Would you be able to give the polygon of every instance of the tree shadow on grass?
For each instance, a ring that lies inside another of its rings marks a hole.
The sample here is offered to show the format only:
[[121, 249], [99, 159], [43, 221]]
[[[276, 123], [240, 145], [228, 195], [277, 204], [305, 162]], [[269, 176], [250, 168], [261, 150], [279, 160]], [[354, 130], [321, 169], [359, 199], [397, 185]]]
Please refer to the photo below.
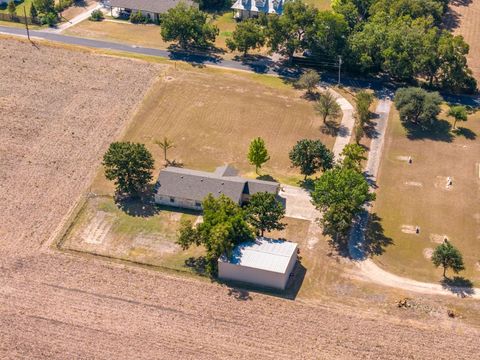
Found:
[[454, 137], [451, 131], [451, 124], [447, 121], [442, 119], [438, 119], [428, 126], [423, 127], [418, 124], [413, 124], [413, 123], [404, 121], [403, 124], [407, 132], [407, 137], [411, 140], [420, 140], [427, 139], [437, 141], [448, 142], [452, 142]]
[[197, 274], [202, 275], [206, 275], [206, 269], [207, 261], [205, 257], [204, 256], [200, 256], [198, 257], [189, 257], [189, 258], [185, 260], [185, 266], [191, 269]]
[[470, 296], [474, 294], [474, 290], [472, 281], [463, 277], [459, 276], [455, 276], [452, 278], [448, 278], [446, 277], [440, 282], [443, 288], [462, 298]]
[[140, 217], [150, 217], [155, 215], [159, 213], [160, 209], [155, 203], [154, 198], [154, 184], [149, 184], [144, 191], [140, 193], [135, 197], [129, 196], [125, 196], [117, 195], [114, 200], [117, 207], [127, 214], [131, 216]]
[[264, 174], [256, 177], [257, 180], [267, 181], [276, 182], [278, 183], [279, 181], [272, 176], [268, 174]]
[[463, 127], [458, 127], [458, 128], [452, 131], [455, 135], [464, 137], [468, 140], [474, 140], [477, 138], [477, 134], [473, 131], [470, 129]]
[[337, 136], [347, 136], [348, 132], [348, 129], [340, 123], [336, 121], [330, 120], [326, 120], [320, 127], [320, 131], [324, 134], [336, 137]]
[[380, 255], [385, 252], [385, 248], [394, 243], [392, 238], [387, 237], [384, 233], [383, 227], [381, 223], [382, 218], [375, 213], [371, 213], [368, 219], [366, 226], [364, 235], [365, 239], [364, 244], [364, 251], [366, 256], [371, 255]]
[[379, 114], [373, 113], [370, 112], [368, 119], [365, 123], [364, 126], [364, 132], [366, 137], [370, 139], [373, 139], [378, 138], [379, 134], [376, 128], [377, 122], [372, 120], [376, 119], [380, 118]]
[[214, 47], [196, 48], [189, 48], [185, 49], [177, 45], [170, 45], [168, 49], [170, 52], [169, 58], [172, 60], [184, 61], [192, 64], [192, 66], [201, 67], [205, 66], [205, 63], [218, 63], [222, 61], [221, 55], [223, 52], [222, 50]]

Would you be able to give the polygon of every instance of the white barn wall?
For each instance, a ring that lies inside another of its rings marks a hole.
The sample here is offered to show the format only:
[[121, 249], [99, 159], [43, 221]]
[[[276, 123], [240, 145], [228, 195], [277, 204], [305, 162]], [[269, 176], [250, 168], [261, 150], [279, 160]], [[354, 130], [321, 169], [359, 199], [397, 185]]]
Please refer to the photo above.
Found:
[[[221, 279], [238, 281], [273, 288], [284, 290], [289, 278], [290, 271], [287, 271], [285, 274], [237, 265], [226, 262], [218, 261], [218, 275]], [[296, 259], [296, 253], [291, 260], [291, 264], [295, 265]], [[293, 268], [289, 262], [289, 267]]]

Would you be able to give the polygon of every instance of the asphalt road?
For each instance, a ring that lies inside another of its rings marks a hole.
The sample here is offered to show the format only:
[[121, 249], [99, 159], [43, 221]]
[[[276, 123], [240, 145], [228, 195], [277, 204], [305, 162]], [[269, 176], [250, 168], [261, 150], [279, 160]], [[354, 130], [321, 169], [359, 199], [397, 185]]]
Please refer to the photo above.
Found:
[[[204, 53], [184, 51], [174, 51], [141, 47], [134, 45], [69, 36], [45, 31], [38, 31], [32, 30], [30, 33], [32, 37], [68, 44], [94, 48], [162, 57], [168, 59], [188, 62], [199, 66], [212, 65], [225, 68], [289, 77], [297, 76], [301, 70], [297, 68], [286, 66], [267, 57], [259, 59], [251, 59], [244, 61], [227, 60], [214, 53]], [[341, 81], [342, 85], [358, 88], [369, 88], [375, 91], [379, 97], [391, 96], [399, 85], [390, 82], [384, 78], [373, 78], [365, 79], [348, 76], [343, 75]], [[480, 96], [456, 95], [441, 93], [447, 102], [458, 103], [475, 107], [480, 107]], [[21, 36], [26, 36], [25, 29], [0, 26], [0, 33]], [[326, 84], [336, 84], [338, 81], [337, 74], [329, 73], [324, 73], [322, 76], [322, 82]]]

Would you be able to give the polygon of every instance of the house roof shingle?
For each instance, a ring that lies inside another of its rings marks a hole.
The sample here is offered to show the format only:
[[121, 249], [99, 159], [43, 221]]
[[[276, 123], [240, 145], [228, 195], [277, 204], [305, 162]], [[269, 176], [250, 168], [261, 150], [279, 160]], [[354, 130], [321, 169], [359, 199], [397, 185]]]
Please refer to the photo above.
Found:
[[130, 9], [135, 10], [141, 10], [160, 14], [166, 12], [180, 3], [184, 3], [188, 6], [192, 6], [196, 5], [193, 1], [189, 0], [109, 0], [110, 5], [113, 7]]
[[160, 171], [158, 181], [157, 194], [163, 196], [167, 196], [192, 200], [197, 201], [201, 201], [209, 194], [218, 197], [223, 194], [237, 203], [241, 202], [243, 194], [247, 194], [252, 195], [257, 192], [270, 192], [276, 194], [279, 186], [276, 182], [246, 179], [235, 175], [238, 173], [233, 167], [226, 166], [217, 168], [216, 172], [207, 172], [175, 167], [168, 167]]

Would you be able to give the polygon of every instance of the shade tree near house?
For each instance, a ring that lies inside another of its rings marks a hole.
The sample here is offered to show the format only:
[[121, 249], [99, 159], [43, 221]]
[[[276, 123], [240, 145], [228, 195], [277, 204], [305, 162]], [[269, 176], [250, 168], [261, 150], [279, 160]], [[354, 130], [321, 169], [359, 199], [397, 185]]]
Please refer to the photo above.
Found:
[[338, 118], [341, 114], [341, 109], [332, 93], [328, 90], [322, 94], [321, 94], [315, 105], [315, 109], [317, 113], [321, 116], [324, 124], [329, 120], [334, 120]]
[[275, 194], [264, 192], [260, 192], [251, 196], [248, 204], [245, 210], [247, 214], [247, 220], [255, 229], [260, 236], [264, 236], [265, 231], [282, 230], [284, 229], [286, 225], [280, 222], [285, 215], [285, 209], [281, 203], [276, 198]]
[[313, 25], [317, 14], [317, 10], [311, 6], [307, 5], [301, 0], [296, 0], [285, 3], [282, 16], [269, 16], [267, 30], [268, 44], [272, 52], [277, 52], [291, 59], [295, 53], [303, 51], [308, 48], [308, 39], [306, 36], [307, 32], [311, 32], [310, 29]]
[[446, 270], [451, 269], [454, 273], [458, 273], [465, 269], [462, 255], [459, 250], [455, 247], [446, 239], [443, 243], [437, 246], [432, 255], [431, 260], [435, 267], [443, 267], [443, 276], [446, 277]]
[[102, 164], [105, 170], [105, 175], [108, 180], [114, 181], [116, 188], [116, 193], [120, 195], [124, 194], [132, 196], [138, 195], [152, 179], [152, 172], [154, 168], [154, 161], [152, 155], [147, 149], [144, 144], [128, 142], [115, 142], [110, 145], [108, 150], [104, 155]]
[[197, 9], [197, 8], [188, 6], [184, 3], [180, 3], [176, 6], [168, 10], [162, 17], [161, 35], [163, 40], [168, 42], [172, 41], [178, 43], [180, 47], [185, 48], [192, 46], [207, 46], [214, 42], [220, 30], [215, 25], [209, 22], [208, 14]]
[[454, 120], [453, 129], [456, 129], [456, 125], [458, 121], [467, 121], [468, 117], [467, 111], [465, 107], [466, 106], [459, 105], [455, 106], [450, 107], [448, 112], [448, 116], [453, 117]]
[[248, 19], [239, 23], [233, 32], [231, 37], [226, 40], [226, 44], [228, 48], [232, 51], [239, 51], [245, 56], [247, 55], [248, 51], [262, 47], [265, 43], [265, 37], [264, 28], [254, 19]]
[[191, 221], [184, 221], [181, 225], [177, 242], [184, 250], [193, 245], [203, 245], [206, 250], [206, 270], [209, 275], [216, 276], [218, 270], [217, 261], [221, 255], [230, 256], [235, 246], [243, 242], [254, 239], [254, 234], [250, 226], [247, 222], [247, 216], [244, 210], [237, 204], [223, 194], [219, 197], [215, 198], [210, 194], [202, 201], [203, 215], [203, 222], [194, 226]]
[[395, 94], [394, 102], [400, 114], [401, 121], [405, 124], [411, 124], [425, 128], [433, 124], [441, 110], [440, 106], [443, 100], [438, 92], [429, 92], [420, 88], [410, 87], [398, 89]]
[[320, 170], [324, 171], [332, 168], [333, 164], [333, 154], [320, 140], [302, 139], [296, 143], [288, 155], [294, 167], [300, 168], [300, 172], [304, 175], [305, 179], [309, 176]]
[[297, 87], [301, 89], [305, 89], [307, 91], [307, 95], [309, 95], [313, 94], [319, 83], [321, 78], [319, 73], [314, 70], [310, 69], [308, 70], [307, 70], [301, 75], [296, 83]]
[[255, 170], [257, 174], [259, 169], [270, 159], [265, 143], [265, 141], [260, 137], [256, 137], [258, 138], [253, 139], [250, 144], [248, 153], [247, 157], [251, 165], [255, 165]]
[[323, 214], [321, 221], [323, 228], [324, 234], [330, 235], [337, 245], [342, 245], [346, 239], [346, 236], [351, 228], [354, 219], [362, 210], [365, 204], [375, 199], [375, 194], [369, 191], [369, 186], [364, 176], [354, 169], [344, 166], [337, 166], [332, 169], [328, 170], [319, 177], [315, 182], [312, 194], [312, 200], [314, 204]]

